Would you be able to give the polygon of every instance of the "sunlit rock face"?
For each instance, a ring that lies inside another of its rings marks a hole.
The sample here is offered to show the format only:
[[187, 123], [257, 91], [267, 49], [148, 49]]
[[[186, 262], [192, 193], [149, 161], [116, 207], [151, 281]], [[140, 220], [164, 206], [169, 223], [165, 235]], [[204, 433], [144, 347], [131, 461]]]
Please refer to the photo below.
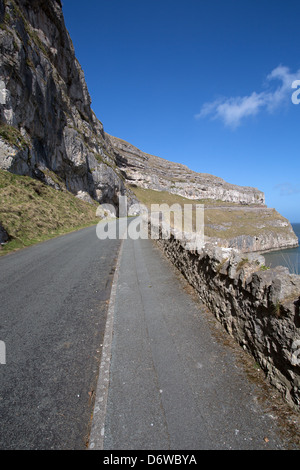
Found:
[[[118, 210], [120, 196], [128, 196], [129, 215], [139, 212], [136, 208], [139, 201], [129, 187], [136, 186], [181, 196], [193, 201], [210, 200], [258, 209], [255, 225], [255, 234], [251, 233], [250, 227], [224, 237], [224, 228], [216, 216], [208, 225], [210, 237], [218, 244], [236, 247], [245, 251], [262, 249], [266, 250], [295, 245], [298, 241], [292, 231], [288, 221], [285, 229], [275, 223], [285, 223], [279, 215], [274, 218], [275, 225], [260, 237], [261, 227], [269, 217], [261, 209], [265, 208], [265, 198], [263, 193], [257, 189], [229, 184], [219, 177], [195, 172], [183, 165], [144, 153], [132, 145], [104, 132], [103, 126], [92, 110], [90, 97], [82, 68], [76, 58], [73, 45], [65, 24], [60, 0], [0, 0], [0, 169], [36, 178], [58, 190], [68, 190], [79, 198], [89, 201], [95, 200], [102, 204], [112, 204]], [[228, 218], [227, 227], [237, 225]]]
[[123, 179], [115, 164], [114, 150], [105, 135], [102, 124], [96, 117], [91, 108], [91, 100], [85, 80], [84, 74], [75, 56], [73, 45], [65, 25], [60, 0], [35, 1], [31, 0], [0, 0], [0, 57], [1, 63], [0, 86], [0, 168], [19, 174], [36, 177], [47, 170], [55, 172], [67, 189], [76, 195], [85, 192], [100, 202], [117, 202], [119, 195], [127, 194]]
[[241, 204], [246, 204], [265, 205], [265, 200], [264, 193], [255, 188], [245, 187], [230, 184], [218, 177], [207, 174], [194, 172], [184, 165], [171, 162], [159, 157], [147, 154], [138, 149], [132, 145], [115, 137], [109, 136], [117, 155], [117, 163], [122, 171], [125, 178], [128, 183], [141, 187], [161, 191], [166, 191], [194, 200], [211, 199]]

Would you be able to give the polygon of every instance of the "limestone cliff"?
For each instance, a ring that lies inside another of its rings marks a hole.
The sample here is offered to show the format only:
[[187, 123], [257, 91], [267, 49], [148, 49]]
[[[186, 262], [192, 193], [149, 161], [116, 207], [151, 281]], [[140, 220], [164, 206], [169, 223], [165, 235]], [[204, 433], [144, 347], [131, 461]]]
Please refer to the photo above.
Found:
[[[64, 186], [75, 195], [87, 198], [91, 197], [100, 202], [118, 202], [118, 194], [125, 194], [126, 190], [122, 176], [115, 164], [115, 156], [109, 140], [105, 136], [101, 122], [97, 119], [91, 108], [91, 100], [86, 84], [84, 74], [76, 58], [72, 42], [65, 26], [60, 0], [0, 0], [0, 121], [0, 168], [8, 170], [14, 173], [38, 178], [58, 189]], [[58, 178], [52, 178], [48, 170], [54, 172]]]
[[205, 205], [205, 233], [206, 241], [220, 246], [235, 248], [245, 253], [261, 251], [267, 251], [298, 246], [298, 240], [289, 221], [279, 214], [275, 209], [266, 207], [264, 193], [255, 188], [239, 186], [227, 183], [222, 179], [215, 176], [193, 172], [186, 166], [168, 161], [162, 158], [144, 153], [132, 145], [118, 138], [110, 136], [109, 137], [115, 149], [116, 161], [128, 185], [143, 189], [143, 191], [134, 189], [139, 200], [148, 207], [151, 203], [166, 202], [165, 193], [172, 194], [174, 198], [168, 197], [168, 205], [175, 203], [182, 205], [189, 202], [200, 201]]
[[271, 230], [264, 231], [262, 239], [258, 233], [260, 225], [266, 225], [267, 213], [259, 209], [265, 208], [265, 196], [258, 189], [233, 185], [215, 176], [193, 172], [184, 165], [173, 163], [145, 153], [128, 143], [105, 133], [102, 124], [91, 109], [91, 100], [82, 69], [76, 58], [74, 48], [64, 22], [61, 0], [0, 0], [0, 169], [17, 174], [36, 178], [58, 190], [69, 191], [79, 198], [92, 202], [118, 204], [118, 195], [128, 195], [128, 206], [137, 201], [135, 193], [130, 189], [132, 185], [193, 200], [220, 201], [224, 204], [254, 208], [255, 220], [251, 228], [240, 224], [241, 218], [236, 222], [231, 220], [229, 207], [227, 212], [221, 208], [222, 218], [216, 210], [207, 223], [208, 235], [215, 243], [240, 247], [244, 250], [270, 249], [297, 245], [298, 241], [287, 220], [284, 227], [279, 214], [272, 218]]
[[144, 153], [129, 143], [115, 137], [109, 136], [114, 147], [117, 157], [117, 163], [121, 170], [127, 182], [145, 188], [169, 192], [193, 200], [210, 199], [242, 204], [252, 204], [265, 205], [265, 199], [264, 193], [255, 188], [247, 187], [243, 187], [227, 183], [222, 179], [212, 175], [201, 173], [197, 173], [191, 170], [186, 166], [181, 164], [170, 162], [162, 158]]

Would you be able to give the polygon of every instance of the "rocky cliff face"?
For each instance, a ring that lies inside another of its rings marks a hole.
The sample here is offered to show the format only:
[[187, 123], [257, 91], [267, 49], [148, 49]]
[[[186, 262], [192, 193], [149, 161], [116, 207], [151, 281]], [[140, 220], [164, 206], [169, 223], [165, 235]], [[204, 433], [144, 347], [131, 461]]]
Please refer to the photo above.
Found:
[[212, 175], [194, 172], [184, 165], [171, 162], [159, 157], [147, 154], [128, 143], [115, 137], [109, 136], [114, 147], [117, 157], [117, 163], [121, 170], [127, 182], [144, 188], [165, 191], [191, 199], [195, 200], [208, 199], [219, 200], [232, 203], [264, 205], [265, 201], [264, 193], [255, 188], [243, 187], [227, 183], [222, 179]]
[[[215, 176], [193, 172], [186, 166], [168, 161], [145, 153], [128, 143], [115, 137], [109, 136], [115, 151], [117, 163], [128, 185], [136, 186], [147, 191], [141, 194], [149, 202], [153, 197], [153, 190], [162, 195], [166, 192], [185, 198], [182, 204], [191, 201], [203, 201], [205, 208], [205, 231], [206, 241], [224, 247], [235, 248], [245, 253], [252, 252], [273, 250], [298, 246], [298, 240], [289, 221], [280, 215], [275, 209], [265, 207], [265, 194], [254, 188], [232, 185]], [[174, 203], [180, 201], [174, 197]]]
[[[144, 153], [132, 145], [105, 133], [102, 124], [91, 109], [91, 100], [82, 70], [75, 56], [73, 45], [65, 25], [60, 0], [0, 0], [0, 168], [16, 174], [34, 177], [58, 190], [69, 191], [79, 198], [89, 201], [118, 205], [120, 195], [128, 195], [128, 208], [138, 200], [129, 186], [135, 186], [196, 200], [209, 200], [220, 201], [229, 205], [237, 204], [241, 207], [265, 208], [265, 195], [257, 189], [232, 185], [215, 176], [196, 173], [184, 166]], [[234, 222], [222, 208], [222, 216], [215, 211], [207, 225], [208, 235], [217, 244], [241, 247], [245, 251], [252, 249], [271, 249], [297, 245], [298, 241], [289, 224], [283, 229], [279, 226], [282, 222], [279, 215], [265, 239], [257, 238], [249, 226], [229, 234], [230, 227], [240, 228], [240, 220]], [[259, 210], [252, 229], [258, 230], [260, 224], [264, 225], [267, 215]]]
[[[0, 0], [0, 55], [1, 59], [0, 80], [0, 167], [15, 173], [36, 177], [59, 189], [59, 182], [74, 194], [84, 198], [91, 197], [100, 202], [118, 202], [118, 194], [125, 194], [126, 190], [122, 176], [115, 164], [115, 154], [110, 142], [106, 137], [102, 125], [91, 109], [91, 102], [83, 72], [75, 56], [73, 44], [65, 27], [60, 0]], [[59, 179], [54, 179], [45, 170], [53, 171]]]

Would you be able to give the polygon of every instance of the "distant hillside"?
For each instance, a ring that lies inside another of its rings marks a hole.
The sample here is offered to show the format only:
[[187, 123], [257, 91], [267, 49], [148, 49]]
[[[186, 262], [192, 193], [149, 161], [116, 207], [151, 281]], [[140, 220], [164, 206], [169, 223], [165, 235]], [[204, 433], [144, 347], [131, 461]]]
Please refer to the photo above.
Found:
[[219, 177], [203, 173], [197, 173], [191, 170], [187, 166], [180, 164], [171, 162], [159, 157], [147, 154], [143, 152], [129, 143], [115, 137], [109, 136], [114, 148], [117, 160], [115, 160], [122, 173], [127, 183], [136, 185], [140, 187], [162, 191], [167, 191], [187, 198], [196, 200], [203, 199], [210, 199], [242, 204], [246, 204], [265, 205], [265, 200], [264, 193], [255, 188], [239, 186], [227, 183]]
[[185, 204], [203, 204], [205, 209], [204, 212], [204, 228], [205, 242], [209, 242], [224, 247], [235, 248], [243, 252], [255, 252], [267, 251], [298, 246], [298, 240], [289, 221], [281, 215], [274, 209], [261, 205], [244, 205], [225, 202], [214, 200], [205, 199], [194, 201], [166, 191], [161, 191], [134, 186], [131, 187], [139, 201], [150, 211], [152, 204], [167, 204], [168, 206], [179, 205], [183, 208]]

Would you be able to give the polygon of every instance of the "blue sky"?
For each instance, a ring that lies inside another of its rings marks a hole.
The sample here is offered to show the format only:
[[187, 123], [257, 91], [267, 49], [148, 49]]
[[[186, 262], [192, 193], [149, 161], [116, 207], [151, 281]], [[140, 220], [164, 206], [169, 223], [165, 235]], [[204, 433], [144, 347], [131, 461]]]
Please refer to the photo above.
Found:
[[267, 205], [275, 208], [292, 222], [300, 222], [299, 148], [300, 140], [300, 105], [292, 104], [293, 82], [300, 79], [300, 26], [300, 0], [138, 0], [85, 0], [62, 0], [66, 25], [74, 43], [76, 55], [83, 68], [92, 101], [92, 107], [108, 133], [128, 141], [145, 152], [185, 164], [195, 171], [213, 174], [233, 184], [256, 187], [265, 192]]

